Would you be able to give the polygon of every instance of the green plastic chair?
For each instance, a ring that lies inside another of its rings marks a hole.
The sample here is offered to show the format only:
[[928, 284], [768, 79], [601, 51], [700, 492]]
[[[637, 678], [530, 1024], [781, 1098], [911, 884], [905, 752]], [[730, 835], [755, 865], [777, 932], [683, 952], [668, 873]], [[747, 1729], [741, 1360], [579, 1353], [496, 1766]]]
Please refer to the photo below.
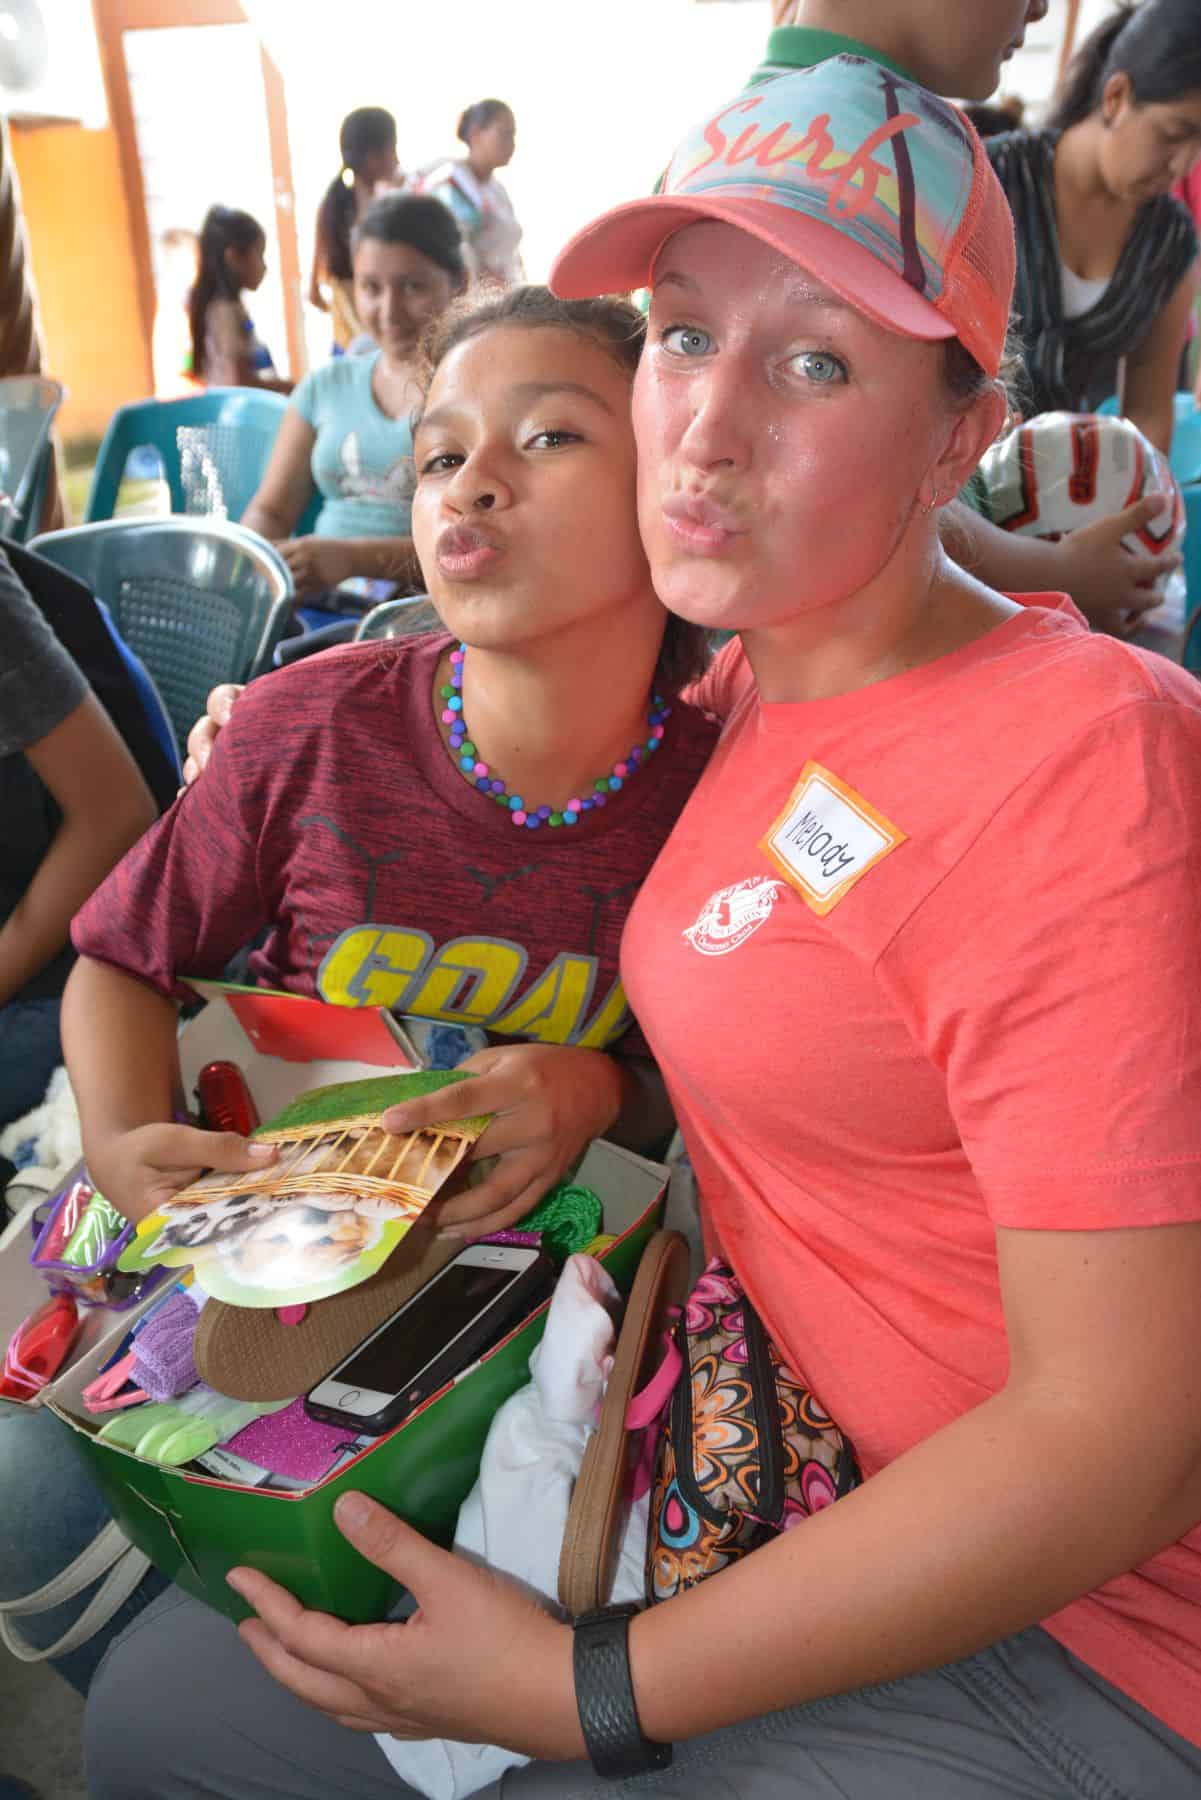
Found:
[[[139, 449], [153, 449], [162, 466], [173, 515], [240, 519], [259, 487], [287, 405], [285, 396], [263, 388], [215, 388], [177, 399], [143, 401], [124, 406], [113, 415], [100, 448], [85, 513], [87, 523], [113, 519], [120, 485], [130, 456]], [[298, 526], [296, 536], [310, 532], [321, 503], [315, 496]]]
[[381, 602], [365, 614], [353, 635], [353, 641], [388, 639], [440, 630], [441, 624], [427, 593]]
[[222, 682], [246, 683], [271, 666], [272, 655], [290, 617], [294, 591], [289, 569], [273, 548], [255, 533], [224, 521], [171, 519], [107, 521], [45, 534], [30, 547], [82, 580], [108, 607], [121, 637], [145, 664], [164, 701], [179, 747], [185, 749], [187, 732], [204, 711], [210, 688]]
[[53, 454], [50, 437], [53, 419], [66, 394], [59, 382], [35, 374], [0, 378], [0, 533], [24, 545], [36, 532], [45, 498]]

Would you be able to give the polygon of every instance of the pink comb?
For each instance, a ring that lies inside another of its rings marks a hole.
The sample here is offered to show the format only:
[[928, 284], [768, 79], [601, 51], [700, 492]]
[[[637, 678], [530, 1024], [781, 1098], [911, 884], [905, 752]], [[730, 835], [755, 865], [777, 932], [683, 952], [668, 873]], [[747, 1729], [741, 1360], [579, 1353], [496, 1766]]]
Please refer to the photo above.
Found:
[[131, 1350], [91, 1382], [82, 1392], [82, 1399], [89, 1412], [96, 1414], [117, 1410], [146, 1400], [148, 1396], [144, 1389], [136, 1388], [124, 1395], [119, 1395], [119, 1391], [131, 1377], [136, 1352]]

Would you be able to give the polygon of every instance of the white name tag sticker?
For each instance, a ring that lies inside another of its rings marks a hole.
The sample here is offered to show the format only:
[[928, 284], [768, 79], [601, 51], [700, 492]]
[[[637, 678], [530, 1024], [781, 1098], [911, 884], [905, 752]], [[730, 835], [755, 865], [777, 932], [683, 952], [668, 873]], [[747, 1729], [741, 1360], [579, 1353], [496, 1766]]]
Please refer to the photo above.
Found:
[[777, 870], [820, 916], [829, 912], [869, 870], [905, 841], [906, 836], [858, 793], [819, 763], [808, 762], [786, 805], [758, 846]]

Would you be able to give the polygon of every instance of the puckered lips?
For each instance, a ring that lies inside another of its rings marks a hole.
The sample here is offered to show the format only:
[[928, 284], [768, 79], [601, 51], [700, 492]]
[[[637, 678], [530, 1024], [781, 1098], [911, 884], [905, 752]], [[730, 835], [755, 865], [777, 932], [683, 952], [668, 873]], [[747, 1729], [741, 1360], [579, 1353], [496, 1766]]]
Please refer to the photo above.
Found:
[[724, 505], [706, 494], [678, 492], [670, 495], [663, 501], [661, 509], [672, 537], [681, 547], [698, 555], [718, 555], [747, 532], [747, 527], [742, 515], [737, 509]]
[[445, 529], [438, 538], [436, 548], [436, 561], [439, 571], [448, 578], [458, 580], [469, 580], [484, 573], [493, 566], [503, 553], [503, 546], [498, 536], [476, 525], [458, 524]]

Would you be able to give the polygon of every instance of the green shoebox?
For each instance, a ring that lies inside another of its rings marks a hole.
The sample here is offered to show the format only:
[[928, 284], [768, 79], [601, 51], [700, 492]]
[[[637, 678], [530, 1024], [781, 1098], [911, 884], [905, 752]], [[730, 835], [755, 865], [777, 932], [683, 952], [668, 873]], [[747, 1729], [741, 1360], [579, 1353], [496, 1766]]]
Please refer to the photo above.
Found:
[[[197, 1473], [167, 1470], [96, 1439], [99, 1422], [88, 1415], [80, 1397], [112, 1346], [98, 1346], [59, 1381], [50, 1400], [127, 1535], [177, 1584], [235, 1620], [249, 1611], [224, 1581], [228, 1571], [238, 1563], [255, 1567], [277, 1580], [306, 1605], [357, 1623], [383, 1618], [396, 1595], [396, 1583], [350, 1547], [332, 1521], [334, 1503], [349, 1488], [366, 1492], [432, 1537], [449, 1543], [461, 1503], [474, 1483], [490, 1421], [501, 1404], [528, 1380], [528, 1360], [544, 1329], [545, 1306], [406, 1422], [312, 1487], [296, 1493], [249, 1488]], [[575, 1179], [597, 1192], [604, 1206], [604, 1230], [616, 1238], [601, 1258], [620, 1289], [628, 1291], [646, 1240], [661, 1221], [668, 1173], [664, 1167], [599, 1139], [587, 1151]], [[272, 1109], [300, 1090], [335, 1075], [317, 1062], [281, 1062], [252, 1049], [242, 1027], [225, 1020], [224, 1000], [215, 999], [182, 1033], [180, 1048], [186, 1082], [199, 1062], [226, 1053], [241, 1061], [255, 1095], [264, 1063], [271, 1061]]]
[[[232, 1059], [244, 1070], [263, 1118], [279, 1110], [302, 1089], [322, 1083], [377, 1076], [382, 1068], [401, 1070], [423, 1066], [419, 1048], [406, 1026], [383, 1009], [334, 1007], [307, 997], [219, 982], [197, 981], [191, 985], [208, 1004], [182, 1031], [179, 1046], [184, 1092], [193, 1093], [198, 1072], [209, 1060]], [[79, 1367], [87, 1383], [155, 1296], [119, 1311], [98, 1307], [83, 1308], [80, 1336], [59, 1375], [28, 1402], [0, 1397], [0, 1410], [35, 1410], [55, 1399], [59, 1383]], [[34, 1236], [28, 1221], [0, 1232], [0, 1354], [19, 1324], [47, 1300], [50, 1291], [44, 1276], [29, 1263]], [[51, 1198], [86, 1171], [81, 1161], [58, 1181]]]

